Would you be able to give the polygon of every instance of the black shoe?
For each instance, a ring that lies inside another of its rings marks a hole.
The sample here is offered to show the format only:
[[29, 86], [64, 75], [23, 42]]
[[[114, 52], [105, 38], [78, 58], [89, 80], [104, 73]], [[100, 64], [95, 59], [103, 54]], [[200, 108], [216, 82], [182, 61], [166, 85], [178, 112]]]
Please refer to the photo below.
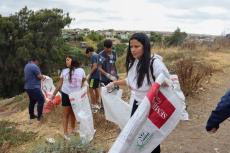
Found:
[[43, 117], [44, 116], [41, 116], [37, 118], [37, 122], [40, 122]]
[[39, 117], [35, 115], [32, 117], [30, 117], [30, 120], [32, 120], [36, 118], [37, 118]]

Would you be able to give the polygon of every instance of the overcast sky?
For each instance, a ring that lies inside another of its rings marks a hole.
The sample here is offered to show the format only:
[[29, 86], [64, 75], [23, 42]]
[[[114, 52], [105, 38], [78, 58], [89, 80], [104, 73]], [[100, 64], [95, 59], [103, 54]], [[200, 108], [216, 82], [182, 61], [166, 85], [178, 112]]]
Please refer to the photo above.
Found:
[[65, 13], [69, 12], [71, 17], [76, 19], [71, 24], [69, 28], [88, 28], [91, 30], [113, 29], [118, 30], [139, 30], [162, 31], [174, 31], [178, 26], [183, 32], [192, 33], [219, 35], [223, 32], [230, 32], [230, 0], [157, 0], [0, 0], [0, 14], [3, 16], [9, 16], [9, 14], [13, 14], [26, 6], [32, 10], [37, 10], [46, 8], [50, 9], [55, 8], [61, 8]]

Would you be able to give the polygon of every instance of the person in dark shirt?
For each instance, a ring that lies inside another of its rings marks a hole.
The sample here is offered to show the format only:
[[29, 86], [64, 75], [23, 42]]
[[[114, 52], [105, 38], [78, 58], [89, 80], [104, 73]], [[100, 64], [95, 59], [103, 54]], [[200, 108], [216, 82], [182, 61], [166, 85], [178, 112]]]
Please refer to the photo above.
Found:
[[226, 120], [229, 116], [230, 118], [230, 89], [228, 89], [228, 90], [224, 96], [222, 97], [220, 101], [217, 105], [216, 109], [212, 111], [212, 112], [207, 122], [206, 129], [210, 134], [216, 133], [217, 129], [218, 131], [219, 125], [219, 124]]
[[88, 74], [86, 78], [89, 83], [89, 89], [91, 101], [93, 111], [91, 112], [96, 113], [97, 113], [100, 108], [98, 105], [99, 95], [99, 86], [100, 78], [100, 74], [98, 70], [97, 63], [98, 58], [98, 54], [93, 51], [95, 50], [91, 47], [87, 47], [89, 48], [86, 48], [86, 55], [87, 53], [90, 57], [91, 55], [91, 70], [89, 74]]
[[[44, 96], [41, 90], [41, 79], [45, 78], [44, 77], [41, 73], [37, 65], [38, 65], [41, 60], [40, 59], [38, 56], [34, 56], [31, 60], [25, 67], [24, 69], [25, 81], [24, 89], [25, 89], [29, 97], [30, 101], [29, 106], [29, 110], [30, 118], [31, 120], [37, 118], [38, 123], [39, 122], [42, 116], [43, 110], [43, 106], [45, 101]], [[34, 109], [36, 102], [38, 102], [37, 107], [37, 115], [34, 114]]]
[[[116, 53], [113, 49], [112, 51], [112, 45], [113, 45], [111, 40], [110, 39], [106, 39], [104, 42], [104, 50], [99, 53], [98, 57], [97, 66], [98, 64], [98, 69], [100, 73], [101, 77], [100, 76], [101, 81], [105, 86], [109, 84], [110, 82], [117, 81], [117, 80], [119, 77], [116, 66], [115, 61], [116, 63]], [[103, 103], [101, 99], [101, 105], [103, 108]]]

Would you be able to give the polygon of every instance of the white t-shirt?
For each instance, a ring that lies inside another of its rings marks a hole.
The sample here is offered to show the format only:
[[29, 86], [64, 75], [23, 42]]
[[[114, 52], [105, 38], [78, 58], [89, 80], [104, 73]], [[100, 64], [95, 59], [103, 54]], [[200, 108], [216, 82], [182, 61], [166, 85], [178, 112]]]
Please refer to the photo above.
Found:
[[82, 83], [82, 79], [86, 77], [84, 70], [81, 68], [79, 68], [75, 69], [73, 73], [72, 74], [72, 80], [73, 81], [69, 82], [69, 73], [70, 69], [68, 68], [65, 69], [64, 68], [61, 74], [60, 78], [63, 78], [63, 84], [61, 89], [65, 94], [69, 94], [74, 92], [80, 89], [81, 89]]
[[[125, 79], [126, 81], [127, 86], [130, 86], [135, 92], [135, 94], [134, 99], [138, 101], [139, 102], [141, 102], [144, 98], [150, 89], [151, 87], [152, 86], [148, 85], [147, 77], [145, 75], [142, 86], [139, 88], [137, 88], [137, 81], [136, 74], [137, 76], [136, 68], [139, 61], [138, 59], [135, 59], [135, 61], [131, 69], [129, 70], [127, 78]], [[160, 73], [162, 73], [169, 79], [170, 79], [168, 70], [162, 61], [162, 57], [158, 55], [154, 54], [154, 58], [156, 58], [153, 63], [153, 74], [155, 77], [156, 80]], [[151, 84], [155, 83], [152, 77], [150, 69], [149, 70], [149, 76]]]

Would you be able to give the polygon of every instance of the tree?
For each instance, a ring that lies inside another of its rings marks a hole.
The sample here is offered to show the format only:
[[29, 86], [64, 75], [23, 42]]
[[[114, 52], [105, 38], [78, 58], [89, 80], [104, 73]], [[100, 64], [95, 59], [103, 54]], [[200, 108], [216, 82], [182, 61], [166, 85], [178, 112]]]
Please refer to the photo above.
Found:
[[117, 39], [121, 40], [121, 36], [118, 34], [116, 34], [115, 38], [119, 38]]
[[129, 43], [129, 39], [124, 39], [122, 38], [120, 42], [123, 43]]
[[39, 64], [42, 74], [50, 75], [56, 68], [64, 67], [66, 54], [68, 53], [69, 48], [65, 46], [65, 40], [61, 36], [61, 29], [70, 24], [73, 19], [69, 17], [69, 13], [63, 14], [63, 9], [43, 9], [36, 11], [29, 10], [26, 6], [15, 14], [8, 17], [2, 17], [0, 14], [0, 96], [6, 97], [13, 96], [22, 92], [23, 92], [24, 80], [24, 68], [26, 64], [30, 61], [32, 56], [37, 55], [42, 59], [42, 62]]
[[104, 40], [104, 35], [100, 34], [97, 34], [98, 38], [99, 36], [99, 41]]
[[149, 38], [151, 42], [158, 43], [160, 43], [162, 40], [162, 34], [158, 34], [155, 32], [151, 31], [150, 34], [150, 38]]
[[98, 47], [97, 52], [98, 53], [99, 53], [104, 50], [104, 39], [102, 40], [97, 44], [97, 49]]
[[171, 37], [166, 38], [165, 41], [167, 43], [170, 45], [176, 45], [174, 46], [182, 45], [184, 41], [187, 36], [187, 33], [186, 32], [182, 32], [181, 33], [180, 28], [177, 27], [177, 28], [171, 36]]
[[89, 28], [85, 28], [82, 30], [86, 31], [90, 31], [90, 29]]
[[126, 51], [128, 47], [128, 45], [124, 44], [119, 44], [121, 43], [115, 45], [116, 55], [119, 57], [123, 55]]

